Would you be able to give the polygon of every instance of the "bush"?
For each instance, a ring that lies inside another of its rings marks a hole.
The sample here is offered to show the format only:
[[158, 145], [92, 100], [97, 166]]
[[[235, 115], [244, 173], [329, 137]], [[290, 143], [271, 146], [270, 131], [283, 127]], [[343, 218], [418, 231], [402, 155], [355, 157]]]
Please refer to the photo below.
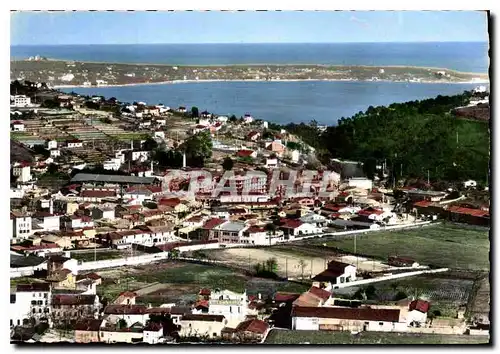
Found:
[[405, 292], [401, 291], [400, 291], [395, 295], [394, 300], [395, 301], [397, 301], [402, 300], [407, 298], [407, 294]]

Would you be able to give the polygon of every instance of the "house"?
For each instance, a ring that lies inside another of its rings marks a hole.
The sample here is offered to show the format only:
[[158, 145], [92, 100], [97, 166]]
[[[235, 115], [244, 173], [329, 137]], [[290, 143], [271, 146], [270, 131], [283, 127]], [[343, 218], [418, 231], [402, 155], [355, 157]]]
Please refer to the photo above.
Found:
[[67, 148], [82, 148], [83, 146], [83, 141], [82, 141], [78, 139], [72, 139], [74, 140], [70, 140], [66, 141], [66, 144]]
[[40, 227], [42, 231], [59, 231], [60, 229], [60, 216], [58, 215], [51, 214], [50, 212], [42, 211], [44, 212], [40, 211], [33, 214], [33, 218], [35, 222]]
[[239, 343], [244, 342], [260, 342], [263, 340], [269, 329], [269, 325], [265, 322], [261, 320], [255, 319], [250, 319], [242, 322], [234, 329], [225, 327], [223, 330], [223, 338], [228, 339], [237, 339]]
[[163, 338], [163, 328], [162, 324], [156, 323], [149, 323], [145, 328], [144, 326], [143, 335], [143, 342], [150, 344], [156, 344], [160, 342], [161, 338]]
[[240, 240], [243, 235], [244, 230], [247, 229], [247, 225], [242, 222], [232, 221], [228, 221], [213, 228], [212, 240], [218, 240], [219, 243], [240, 243]]
[[322, 232], [322, 229], [312, 224], [303, 222], [299, 220], [295, 219], [283, 219], [280, 227], [284, 232], [285, 235], [289, 237], [295, 237], [299, 236], [317, 234]]
[[101, 324], [100, 331], [100, 342], [105, 343], [138, 343], [142, 342], [143, 338], [143, 329], [142, 325], [138, 324], [133, 326], [122, 328], [116, 325], [102, 326]]
[[284, 240], [283, 232], [279, 230], [274, 232], [268, 231], [263, 227], [259, 226], [251, 226], [245, 230], [240, 238], [240, 243], [246, 244], [263, 245], [273, 245]]
[[60, 150], [56, 148], [57, 149], [50, 149], [49, 152], [50, 153], [50, 157], [55, 158], [55, 157], [59, 157], [61, 156], [61, 152]]
[[300, 151], [296, 150], [292, 150], [290, 154], [291, 161], [296, 163], [299, 162], [300, 156]]
[[50, 322], [51, 312], [50, 306], [51, 296], [51, 287], [50, 283], [39, 283], [23, 284], [18, 284], [16, 288], [15, 294], [11, 294], [9, 313], [10, 317], [10, 326], [18, 326], [26, 324], [32, 320], [33, 320], [37, 323], [41, 321]]
[[367, 178], [361, 177], [353, 177], [348, 179], [348, 186], [352, 188], [356, 188], [368, 190], [372, 190], [373, 188], [373, 181]]
[[99, 297], [96, 295], [68, 294], [60, 294], [56, 295], [52, 295], [52, 310], [53, 320], [56, 325], [76, 323], [80, 320], [85, 319], [92, 320], [90, 319], [95, 319], [99, 312], [100, 306]]
[[308, 291], [302, 294], [293, 301], [292, 306], [309, 307], [316, 307], [323, 306], [329, 300], [332, 295], [329, 291], [320, 288], [313, 285]]
[[96, 220], [114, 220], [115, 218], [115, 210], [113, 207], [109, 206], [100, 206], [92, 209], [92, 218]]
[[237, 157], [244, 158], [248, 158], [248, 157], [252, 158], [256, 158], [257, 156], [257, 152], [255, 151], [243, 149], [241, 150], [239, 150], [236, 154]]
[[468, 180], [463, 183], [465, 188], [475, 188], [477, 186], [477, 182], [473, 180]]
[[321, 288], [325, 288], [326, 290], [330, 290], [335, 287], [336, 284], [341, 284], [351, 282], [356, 280], [356, 267], [353, 265], [341, 262], [335, 261], [329, 261], [327, 267], [327, 269], [313, 277], [313, 285]]
[[64, 217], [63, 216], [64, 226], [67, 229], [72, 229], [89, 228], [93, 228], [94, 224], [93, 219], [89, 217], [84, 215], [80, 216], [76, 215], [73, 215]]
[[400, 313], [400, 309], [383, 309], [361, 308], [339, 307], [293, 307], [291, 315], [292, 319], [292, 330], [312, 330], [345, 331], [353, 331], [357, 332], [366, 331], [371, 331], [400, 332], [406, 330], [406, 323], [399, 322]]
[[267, 144], [266, 145], [266, 149], [275, 153], [279, 156], [282, 156], [286, 149], [285, 144], [284, 146], [281, 142], [281, 140], [275, 140]]
[[156, 130], [154, 133], [154, 138], [158, 138], [165, 139], [165, 132], [160, 130]]
[[249, 124], [253, 122], [254, 120], [254, 118], [249, 114], [245, 114], [243, 118], [243, 120], [245, 124]]
[[324, 216], [312, 212], [302, 216], [299, 220], [302, 222], [310, 224], [320, 228], [324, 226], [326, 226], [327, 220]]
[[21, 132], [25, 131], [25, 126], [23, 122], [21, 121], [12, 121], [10, 127], [11, 125], [11, 131], [16, 132]]
[[179, 333], [180, 337], [196, 337], [217, 338], [221, 337], [222, 330], [228, 322], [223, 315], [205, 314], [187, 314], [182, 316], [180, 323], [181, 329]]
[[209, 300], [209, 308], [208, 313], [212, 315], [222, 315], [228, 321], [223, 325], [228, 325], [228, 327], [234, 327], [245, 319], [248, 313], [248, 299], [245, 291], [244, 293], [238, 293], [227, 290], [222, 290], [216, 289], [211, 292]]
[[358, 216], [367, 221], [375, 221], [380, 222], [384, 220], [393, 216], [393, 212], [387, 212], [383, 210], [370, 207], [360, 210], [357, 212]]
[[488, 226], [490, 223], [490, 213], [488, 210], [476, 209], [458, 206], [450, 206], [447, 210], [448, 217], [453, 221], [458, 222], [462, 222], [471, 224], [475, 225]]
[[26, 107], [31, 105], [31, 98], [25, 95], [15, 95], [13, 101], [14, 106], [17, 107]]
[[247, 134], [247, 140], [251, 141], [255, 141], [259, 140], [261, 136], [260, 132], [256, 131], [251, 131], [251, 132]]
[[31, 173], [31, 167], [29, 163], [27, 162], [23, 162], [19, 163], [15, 163], [13, 167], [12, 172], [13, 176], [17, 177], [17, 181], [23, 183], [29, 182], [32, 178]]
[[187, 205], [183, 203], [182, 202], [179, 198], [161, 198], [158, 202], [158, 206], [167, 206], [171, 208], [173, 208], [174, 213], [183, 213], [188, 212], [189, 209]]
[[419, 267], [419, 263], [418, 263], [413, 259], [408, 257], [394, 256], [389, 256], [388, 259], [388, 263], [390, 266], [397, 267]]
[[129, 327], [136, 323], [146, 324], [150, 316], [147, 312], [147, 306], [134, 304], [132, 305], [126, 305], [112, 304], [106, 306], [104, 310], [104, 314], [105, 316], [101, 327], [112, 327], [117, 324], [120, 319], [124, 320]]
[[265, 164], [267, 168], [277, 168], [278, 166], [278, 159], [276, 158], [266, 158], [266, 162]]
[[94, 343], [99, 342], [99, 332], [100, 326], [102, 321], [98, 319], [80, 319], [75, 323], [73, 327], [74, 331], [74, 338], [76, 343]]
[[413, 326], [420, 326], [425, 325], [430, 307], [430, 303], [426, 301], [420, 299], [416, 299], [411, 301], [409, 305], [409, 310], [407, 320], [408, 325]]
[[438, 202], [445, 198], [447, 194], [448, 193], [437, 191], [429, 191], [417, 189], [411, 189], [407, 190], [403, 190], [403, 192], [407, 194], [409, 198], [413, 201], [417, 201], [424, 200], [434, 202]]
[[11, 237], [14, 239], [12, 241], [15, 243], [23, 239], [25, 239], [32, 235], [33, 232], [32, 227], [32, 220], [31, 216], [16, 212], [10, 212], [10, 218], [12, 222], [12, 233]]
[[132, 161], [147, 161], [151, 156], [151, 151], [135, 150], [133, 151], [129, 151], [128, 154], [128, 158]]
[[[203, 225], [200, 230], [200, 239], [205, 240], [217, 240], [219, 239], [218, 232], [218, 228], [216, 231], [216, 227], [222, 224], [227, 222], [228, 217], [229, 219], [229, 214], [228, 212], [228, 216], [226, 219], [216, 218], [212, 218], [206, 221]], [[217, 231], [217, 236], [216, 234]]]

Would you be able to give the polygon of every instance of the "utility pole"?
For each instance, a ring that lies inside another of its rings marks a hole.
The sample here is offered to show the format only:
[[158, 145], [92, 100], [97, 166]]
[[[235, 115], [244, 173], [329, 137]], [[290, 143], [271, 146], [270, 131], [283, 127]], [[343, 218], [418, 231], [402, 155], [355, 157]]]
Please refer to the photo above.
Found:
[[430, 184], [430, 174], [428, 169], [427, 174], [427, 183]]
[[288, 279], [287, 267], [288, 265], [288, 258], [285, 258], [285, 270], [286, 278]]
[[310, 279], [312, 279], [313, 271], [313, 260], [311, 257], [311, 272]]

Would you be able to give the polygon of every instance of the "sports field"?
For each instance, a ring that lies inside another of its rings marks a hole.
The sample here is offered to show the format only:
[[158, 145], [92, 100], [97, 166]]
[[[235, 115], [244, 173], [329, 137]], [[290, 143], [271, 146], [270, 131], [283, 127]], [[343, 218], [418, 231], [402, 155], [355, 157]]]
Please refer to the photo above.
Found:
[[[416, 229], [374, 232], [356, 236], [356, 253], [375, 257], [386, 261], [388, 256], [395, 255], [410, 257], [414, 258], [419, 264], [473, 270], [489, 270], [490, 266], [489, 259], [490, 244], [489, 239], [489, 232], [485, 229], [478, 229], [461, 227], [454, 224], [441, 224], [433, 226], [428, 226]], [[354, 253], [354, 237], [347, 237], [340, 239], [323, 242], [328, 246]]]

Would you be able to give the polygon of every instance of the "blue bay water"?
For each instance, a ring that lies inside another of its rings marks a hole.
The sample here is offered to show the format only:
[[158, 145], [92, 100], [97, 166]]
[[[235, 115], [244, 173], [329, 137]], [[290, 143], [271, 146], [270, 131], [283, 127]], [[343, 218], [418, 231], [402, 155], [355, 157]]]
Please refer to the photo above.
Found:
[[222, 115], [234, 114], [238, 117], [248, 113], [256, 118], [282, 124], [308, 122], [314, 119], [323, 124], [336, 125], [338, 119], [351, 116], [360, 111], [364, 111], [370, 106], [388, 105], [395, 102], [403, 102], [435, 97], [439, 95], [454, 95], [475, 87], [470, 84], [442, 84], [379, 82], [292, 81], [288, 82], [229, 82], [210, 82], [163, 84], [115, 87], [67, 88], [63, 91], [89, 95], [102, 95], [107, 98], [115, 97], [122, 102], [144, 101], [149, 104], [162, 103], [171, 107], [185, 106], [189, 108], [196, 105], [201, 111], [205, 110]]
[[488, 71], [488, 43], [474, 42], [429, 42], [425, 43], [322, 43], [300, 44], [170, 44], [118, 45], [80, 45], [36, 46], [11, 46], [11, 58], [23, 59], [37, 55], [58, 59], [85, 61], [186, 65], [216, 65], [239, 64], [301, 64], [362, 65], [387, 66], [391, 65], [436, 67], [468, 72], [484, 73]]

